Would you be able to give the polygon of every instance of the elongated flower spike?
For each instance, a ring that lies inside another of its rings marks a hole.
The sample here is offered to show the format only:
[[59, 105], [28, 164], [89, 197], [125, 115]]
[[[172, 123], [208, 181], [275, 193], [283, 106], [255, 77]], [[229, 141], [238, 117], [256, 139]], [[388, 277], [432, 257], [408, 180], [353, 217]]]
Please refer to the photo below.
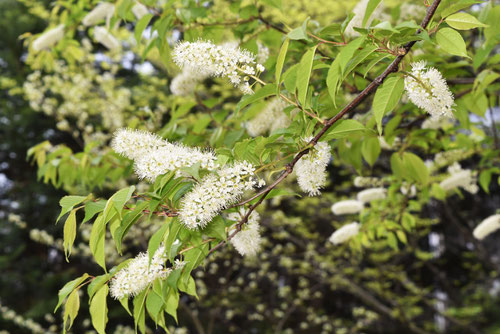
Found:
[[325, 186], [327, 179], [327, 175], [326, 168], [331, 158], [330, 145], [326, 142], [318, 142], [310, 152], [305, 155], [297, 162], [295, 167], [298, 183], [301, 189], [306, 192], [311, 196], [320, 195], [320, 189]]
[[49, 30], [45, 32], [41, 35], [33, 42], [32, 47], [35, 52], [37, 52], [41, 50], [46, 49], [56, 44], [60, 40], [64, 37], [64, 30], [65, 26], [62, 24], [56, 27]]
[[475, 238], [481, 240], [483, 239], [497, 230], [500, 229], [500, 214], [496, 214], [491, 216], [490, 216], [485, 219], [474, 229], [473, 234]]
[[330, 236], [329, 241], [335, 245], [337, 245], [343, 243], [347, 241], [359, 233], [360, 228], [360, 224], [357, 222], [352, 222], [352, 223], [345, 225], [338, 229]]
[[[242, 256], [254, 256], [260, 249], [262, 241], [260, 233], [260, 227], [259, 223], [260, 219], [260, 215], [256, 211], [252, 211], [252, 212], [248, 218], [248, 221], [242, 226], [242, 230], [237, 233], [230, 241], [230, 242], [235, 248]], [[240, 209], [240, 213], [233, 213], [229, 214], [227, 218], [231, 220], [238, 221], [242, 219], [246, 213], [244, 209]], [[236, 223], [229, 233], [231, 234], [234, 230], [236, 226]]]

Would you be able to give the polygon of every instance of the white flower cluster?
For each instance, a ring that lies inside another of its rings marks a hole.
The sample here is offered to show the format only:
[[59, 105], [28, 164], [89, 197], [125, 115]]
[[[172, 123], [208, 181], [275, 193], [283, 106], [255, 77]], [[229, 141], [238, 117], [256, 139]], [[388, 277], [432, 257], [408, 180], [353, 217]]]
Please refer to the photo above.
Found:
[[482, 221], [473, 231], [473, 236], [477, 239], [481, 240], [485, 238], [487, 236], [499, 229], [500, 229], [500, 214], [497, 214], [490, 216]]
[[212, 152], [203, 152], [198, 148], [190, 148], [178, 143], [171, 143], [150, 132], [128, 129], [121, 129], [116, 132], [111, 145], [116, 152], [134, 160], [136, 174], [142, 179], [146, 179], [152, 182], [159, 176], [170, 171], [177, 171], [181, 168], [191, 166], [199, 163], [201, 168], [212, 170], [216, 167], [215, 163], [216, 157]]
[[447, 191], [460, 187], [473, 194], [476, 194], [479, 190], [477, 183], [477, 176], [475, 172], [471, 170], [467, 169], [462, 169], [459, 163], [455, 163], [448, 167], [448, 173], [452, 175], [440, 182], [440, 187]]
[[[243, 225], [241, 230], [229, 241], [242, 256], [255, 256], [260, 249], [262, 241], [259, 230], [260, 228], [259, 222], [260, 220], [260, 215], [254, 210], [250, 215], [246, 224]], [[241, 208], [239, 213], [230, 213], [227, 218], [234, 221], [238, 221], [247, 214], [243, 208]], [[229, 233], [235, 230], [236, 224], [235, 224]]]
[[141, 253], [130, 262], [127, 266], [116, 273], [110, 283], [110, 295], [116, 299], [121, 299], [125, 297], [134, 296], [138, 294], [146, 288], [158, 278], [165, 279], [172, 269], [163, 267], [166, 259], [164, 246], [160, 246], [151, 259], [150, 263], [148, 252], [144, 253]]
[[306, 192], [311, 196], [320, 195], [320, 189], [326, 184], [327, 176], [326, 168], [331, 158], [330, 145], [326, 142], [318, 142], [313, 149], [312, 147], [310, 151], [299, 160], [297, 162], [295, 167], [298, 183], [301, 189]]
[[353, 183], [355, 187], [363, 188], [364, 187], [378, 187], [383, 186], [384, 182], [379, 178], [374, 177], [370, 177], [356, 176]]
[[[40, 324], [29, 318], [26, 318], [21, 315], [17, 313], [12, 309], [4, 305], [0, 301], [0, 318], [6, 321], [11, 321], [18, 326], [26, 329], [30, 332], [36, 334], [52, 334], [57, 333], [57, 326], [52, 326], [48, 329], [43, 328]], [[5, 331], [4, 333], [10, 333]]]
[[207, 78], [205, 76], [195, 71], [194, 71], [189, 68], [185, 68], [182, 72], [173, 78], [170, 85], [170, 89], [173, 95], [180, 96], [188, 96], [192, 94], [195, 90], [197, 84]]
[[33, 51], [37, 52], [41, 50], [46, 49], [56, 44], [60, 40], [64, 37], [64, 30], [65, 26], [62, 24], [56, 27], [49, 30], [45, 32], [37, 38], [34, 41], [32, 45]]
[[410, 75], [405, 75], [405, 88], [409, 98], [416, 106], [425, 110], [433, 117], [453, 117], [452, 108], [454, 101], [453, 96], [449, 89], [445, 80], [437, 69], [431, 67], [426, 70], [426, 62], [424, 61], [412, 63], [411, 77]]
[[364, 206], [364, 203], [360, 201], [356, 200], [344, 200], [342, 201], [336, 202], [336, 203], [332, 205], [331, 209], [334, 214], [337, 215], [342, 215], [360, 213]]
[[240, 90], [246, 94], [252, 94], [253, 92], [248, 82], [250, 76], [257, 75], [266, 69], [260, 64], [256, 64], [254, 55], [250, 52], [231, 45], [227, 46], [223, 45], [216, 45], [209, 41], [200, 40], [195, 42], [184, 41], [177, 44], [172, 53], [174, 62], [182, 69], [187, 68], [195, 72], [202, 77], [212, 76], [213, 77], [227, 77], [234, 86], [240, 88]]
[[422, 129], [430, 129], [435, 130], [443, 128], [444, 129], [453, 126], [453, 122], [450, 118], [441, 116], [437, 116], [439, 117], [432, 117], [425, 119], [421, 126]]
[[347, 241], [358, 234], [360, 229], [360, 224], [357, 222], [353, 222], [351, 223], [343, 226], [337, 230], [330, 236], [329, 241], [335, 245], [337, 245], [343, 243]]
[[468, 151], [461, 149], [455, 149], [453, 150], [445, 151], [437, 153], [434, 157], [434, 159], [430, 164], [430, 170], [437, 170], [443, 167], [451, 164], [465, 159], [469, 157], [473, 153], [472, 151]]
[[144, 16], [148, 14], [149, 12], [147, 7], [138, 1], [135, 1], [135, 5], [133, 6], [131, 10], [135, 17], [139, 20]]
[[265, 63], [269, 56], [269, 48], [263, 44], [259, 41], [257, 43], [258, 49], [257, 58], [256, 58], [258, 63], [261, 64]]
[[115, 9], [114, 4], [107, 2], [102, 2], [95, 7], [84, 17], [82, 21], [83, 25], [88, 26], [92, 26], [96, 24], [100, 21], [105, 19], [108, 20], [114, 15]]
[[94, 28], [94, 35], [93, 35], [96, 41], [105, 46], [107, 49], [112, 50], [116, 49], [120, 47], [120, 43], [107, 29], [103, 27], [98, 26]]
[[368, 203], [377, 200], [385, 199], [387, 196], [387, 191], [385, 188], [379, 187], [377, 188], [370, 188], [362, 191], [357, 194], [357, 200], [364, 203]]
[[240, 161], [217, 170], [217, 175], [211, 174], [206, 176], [183, 198], [179, 212], [179, 216], [182, 223], [189, 229], [203, 228], [208, 223], [222, 210], [238, 201], [245, 190], [251, 190], [257, 183], [252, 176], [255, 170], [253, 165], [245, 161]]
[[253, 137], [256, 137], [263, 134], [268, 131], [272, 132], [277, 129], [284, 128], [288, 127], [290, 123], [290, 119], [283, 110], [285, 108], [289, 105], [287, 102], [279, 98], [275, 98], [270, 100], [264, 109], [259, 114], [251, 120], [246, 123], [246, 128], [249, 135]]

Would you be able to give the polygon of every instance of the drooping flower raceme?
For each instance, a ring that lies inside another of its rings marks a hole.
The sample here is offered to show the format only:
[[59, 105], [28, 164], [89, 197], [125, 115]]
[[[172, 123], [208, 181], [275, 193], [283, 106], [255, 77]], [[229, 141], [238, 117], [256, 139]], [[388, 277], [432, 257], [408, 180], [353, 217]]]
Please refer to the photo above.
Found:
[[332, 212], [336, 215], [341, 215], [360, 213], [364, 206], [363, 202], [361, 202], [357, 200], [343, 200], [345, 201], [340, 201], [333, 204], [331, 208]]
[[479, 190], [477, 183], [477, 177], [475, 172], [471, 170], [467, 169], [462, 169], [459, 163], [455, 163], [448, 167], [448, 172], [452, 175], [440, 182], [440, 187], [447, 191], [460, 187], [473, 194], [476, 194]]
[[[260, 219], [260, 215], [255, 211], [253, 211], [248, 218], [248, 222], [243, 225], [241, 230], [229, 241], [242, 256], [252, 256], [256, 254], [260, 249], [262, 241], [260, 234], [260, 227], [259, 223]], [[238, 221], [244, 217], [246, 213], [244, 209], [240, 209], [240, 213], [233, 213], [229, 214], [227, 218], [231, 220]], [[236, 229], [236, 223], [229, 232], [230, 234]]]
[[121, 129], [116, 132], [111, 145], [116, 152], [134, 160], [136, 174], [142, 179], [146, 179], [152, 182], [159, 176], [170, 171], [177, 171], [182, 168], [192, 166], [199, 163], [201, 168], [212, 170], [216, 168], [215, 160], [216, 156], [211, 151], [203, 152], [198, 148], [187, 147], [178, 143], [171, 143], [150, 132], [127, 129]]
[[147, 7], [138, 1], [135, 1], [135, 5], [133, 6], [131, 10], [135, 17], [139, 20], [144, 16], [148, 14], [149, 12]]
[[189, 167], [198, 163], [199, 163], [201, 168], [212, 170], [216, 167], [215, 163], [216, 157], [211, 151], [203, 152], [198, 148], [192, 148], [176, 143], [174, 144], [166, 145], [153, 150], [136, 159], [135, 162], [135, 170], [140, 179], [146, 179], [152, 182], [159, 176], [168, 172], [169, 171], [174, 171], [184, 167]]
[[209, 76], [205, 76], [189, 68], [185, 68], [182, 72], [173, 78], [170, 85], [170, 89], [173, 95], [180, 96], [187, 96], [192, 94], [195, 90], [197, 84], [207, 78]]
[[481, 240], [485, 238], [487, 236], [499, 229], [500, 229], [500, 214], [495, 214], [485, 219], [474, 229], [473, 234], [475, 238]]
[[211, 174], [206, 176], [183, 198], [179, 212], [179, 216], [182, 223], [189, 229], [203, 228], [207, 224], [221, 211], [230, 205], [236, 203], [241, 197], [245, 190], [251, 190], [257, 183], [253, 176], [255, 169], [253, 165], [245, 161], [240, 161], [230, 165], [225, 166], [217, 170], [217, 175]]
[[311, 196], [320, 195], [320, 189], [326, 184], [327, 176], [326, 168], [331, 158], [330, 145], [326, 142], [318, 142], [313, 148], [296, 163], [295, 168], [298, 183], [301, 189], [306, 192]]
[[244, 93], [249, 94], [254, 93], [249, 85], [247, 75], [257, 75], [265, 69], [261, 64], [256, 64], [255, 57], [251, 52], [232, 46], [216, 45], [209, 41], [200, 40], [195, 42], [184, 41], [177, 44], [172, 53], [174, 62], [182, 69], [187, 68], [194, 71], [202, 76], [223, 77], [227, 77], [234, 86], [240, 88]]
[[278, 98], [276, 98], [269, 101], [265, 108], [259, 113], [253, 119], [246, 123], [247, 132], [250, 136], [255, 137], [263, 134], [267, 131], [271, 131], [271, 133], [274, 129], [283, 128], [289, 126], [290, 122], [289, 118], [283, 110], [288, 104], [287, 102]]
[[115, 11], [115, 7], [114, 4], [107, 2], [102, 2], [93, 9], [84, 17], [82, 21], [83, 25], [87, 26], [91, 26], [96, 24], [100, 21], [105, 19], [107, 20], [113, 16]]
[[360, 228], [360, 224], [357, 222], [353, 222], [351, 223], [343, 226], [337, 230], [330, 236], [329, 241], [335, 245], [337, 245], [343, 243], [347, 241], [359, 233]]
[[452, 108], [454, 101], [453, 96], [449, 89], [445, 80], [437, 69], [431, 67], [426, 69], [426, 61], [421, 61], [412, 64], [412, 70], [410, 74], [405, 76], [405, 89], [410, 100], [417, 106], [423, 109], [433, 117], [453, 117]]
[[62, 24], [56, 27], [49, 30], [45, 32], [37, 38], [35, 40], [32, 45], [34, 51], [37, 52], [41, 50], [45, 49], [56, 44], [60, 40], [64, 37], [64, 30], [65, 26]]
[[141, 253], [129, 263], [127, 267], [117, 272], [110, 283], [110, 294], [113, 298], [118, 299], [137, 295], [158, 278], [163, 279], [167, 277], [171, 270], [163, 267], [166, 259], [164, 246], [160, 246], [152, 258], [149, 264], [149, 253]]
[[120, 43], [106, 28], [98, 26], [94, 28], [94, 37], [96, 41], [103, 45], [108, 49], [111, 50], [116, 49], [120, 47]]
[[387, 198], [387, 190], [384, 188], [381, 187], [377, 188], [370, 188], [362, 191], [357, 194], [357, 200], [364, 203], [368, 203], [372, 201], [383, 199]]

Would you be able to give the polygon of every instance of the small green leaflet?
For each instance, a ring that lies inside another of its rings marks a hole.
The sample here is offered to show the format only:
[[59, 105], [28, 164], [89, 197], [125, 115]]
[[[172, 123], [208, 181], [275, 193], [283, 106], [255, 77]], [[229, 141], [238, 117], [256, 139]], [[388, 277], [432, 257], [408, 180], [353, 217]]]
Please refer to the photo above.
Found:
[[404, 79], [400, 76], [391, 76], [385, 80], [381, 87], [377, 89], [373, 102], [373, 110], [375, 117], [379, 134], [382, 134], [382, 119], [385, 114], [392, 111], [396, 106], [400, 99], [404, 90]]
[[317, 45], [307, 51], [302, 58], [297, 71], [296, 85], [298, 93], [298, 99], [301, 105], [305, 107], [308, 88], [310, 77], [312, 70], [312, 66], [315, 53]]
[[136, 23], [136, 24], [134, 32], [134, 35], [137, 42], [138, 43], [140, 42], [142, 35], [143, 32], [148, 25], [153, 16], [153, 15], [149, 13], [145, 15]]
[[488, 26], [484, 24], [479, 21], [473, 16], [469, 14], [461, 12], [448, 16], [445, 21], [452, 27], [456, 29], [463, 30], [467, 30], [472, 29], [478, 27], [484, 27]]
[[309, 41], [309, 39], [307, 36], [307, 24], [309, 20], [309, 16], [303, 23], [300, 27], [294, 29], [288, 33], [287, 38], [294, 40], [304, 40]]
[[86, 273], [81, 276], [65, 284], [58, 293], [58, 303], [53, 311], [56, 312], [57, 310], [63, 302], [66, 297], [90, 276]]
[[276, 94], [279, 95], [280, 85], [281, 76], [285, 59], [290, 39], [286, 38], [281, 47], [277, 60], [275, 74], [276, 88], [277, 86]]
[[328, 141], [335, 138], [338, 139], [352, 134], [356, 132], [361, 132], [366, 130], [365, 126], [359, 122], [355, 120], [349, 119], [344, 120], [340, 120], [335, 123], [325, 134], [322, 138], [323, 141]]
[[442, 28], [437, 32], [436, 36], [436, 40], [439, 46], [445, 51], [451, 54], [464, 57], [471, 58], [467, 54], [466, 50], [466, 46], [465, 42], [462, 37], [458, 32], [453, 29], [449, 28]]
[[[63, 333], [67, 333], [66, 332], [67, 329], [71, 328], [72, 324], [78, 313], [80, 306], [80, 302], [78, 290], [80, 289], [76, 289], [72, 291], [72, 292], [69, 296], [66, 302], [64, 312], [63, 329]], [[70, 322], [68, 327], [67, 325], [67, 321], [69, 317], [70, 318]]]
[[363, 28], [365, 27], [368, 20], [374, 11], [380, 3], [383, 0], [369, 0], [368, 4], [367, 4], [364, 17], [362, 22], [362, 26]]
[[71, 211], [71, 212], [66, 220], [65, 225], [64, 223], [63, 243], [66, 260], [68, 262], [68, 258], [71, 254], [73, 244], [76, 237], [76, 211], [75, 209]]
[[268, 96], [275, 95], [276, 93], [276, 85], [272, 84], [267, 84], [259, 90], [254, 94], [250, 95], [244, 95], [236, 107], [236, 113], [240, 111], [243, 108], [252, 103], [264, 98]]
[[106, 299], [109, 291], [108, 285], [104, 284], [95, 294], [90, 303], [90, 307], [89, 307], [92, 323], [96, 331], [100, 334], [105, 334], [106, 324], [108, 320], [107, 313], [108, 312]]

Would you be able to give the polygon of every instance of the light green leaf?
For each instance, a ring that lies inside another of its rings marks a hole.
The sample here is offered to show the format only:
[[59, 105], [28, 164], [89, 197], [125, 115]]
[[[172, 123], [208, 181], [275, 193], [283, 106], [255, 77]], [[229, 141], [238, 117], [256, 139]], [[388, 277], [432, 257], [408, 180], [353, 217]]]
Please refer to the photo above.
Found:
[[362, 27], [364, 28], [368, 20], [374, 11], [380, 3], [383, 0], [369, 0], [368, 4], [367, 4], [364, 17], [362, 23]]
[[425, 164], [420, 157], [412, 153], [405, 152], [403, 156], [403, 160], [404, 172], [409, 179], [414, 180], [421, 183], [425, 185], [429, 182], [429, 172]]
[[135, 330], [139, 329], [143, 334], [145, 333], [145, 302], [149, 288], [150, 287], [148, 287], [138, 295], [134, 297], [133, 304], [133, 309], [135, 326]]
[[225, 223], [223, 218], [219, 215], [220, 216], [215, 217], [212, 222], [209, 223], [202, 231], [203, 234], [210, 237], [214, 237], [222, 240], [226, 240]]
[[163, 241], [165, 237], [166, 233], [168, 233], [169, 227], [170, 226], [169, 221], [171, 219], [168, 219], [167, 222], [163, 223], [163, 224], [160, 229], [157, 230], [150, 239], [148, 245], [148, 250], [149, 262], [150, 262], [155, 253], [158, 249], [160, 245]]
[[55, 313], [57, 310], [63, 302], [66, 297], [90, 276], [86, 273], [81, 276], [67, 283], [63, 286], [58, 293], [58, 303], [55, 308], [54, 311]]
[[264, 98], [268, 96], [275, 95], [276, 93], [276, 85], [272, 84], [268, 84], [263, 87], [251, 95], [244, 95], [240, 101], [237, 105], [235, 111], [237, 113], [243, 108], [252, 103]]
[[308, 50], [303, 56], [299, 65], [297, 72], [296, 85], [298, 93], [298, 99], [301, 105], [305, 107], [309, 82], [312, 69], [312, 65], [317, 45]]
[[143, 214], [143, 210], [150, 204], [146, 201], [138, 202], [133, 210], [125, 215], [118, 228], [115, 233], [115, 238], [117, 250], [121, 253], [121, 244], [123, 239], [133, 224], [135, 224]]
[[373, 166], [373, 165], [377, 159], [381, 151], [380, 144], [378, 138], [379, 137], [368, 137], [370, 138], [365, 138], [365, 140], [363, 140], [362, 145], [361, 151], [363, 156], [367, 163], [371, 166]]
[[[80, 307], [80, 302], [78, 290], [80, 289], [75, 289], [69, 296], [65, 304], [63, 331], [65, 333], [67, 329], [71, 328], [73, 322], [77, 315]], [[70, 322], [68, 327], [66, 324], [67, 324], [67, 319], [70, 318]]]
[[473, 16], [467, 13], [460, 12], [455, 14], [448, 16], [445, 21], [452, 27], [456, 29], [463, 30], [467, 30], [472, 29], [478, 27], [484, 27], [488, 26], [480, 22]]
[[107, 306], [107, 297], [109, 290], [108, 285], [105, 284], [96, 292], [90, 303], [89, 311], [91, 316], [92, 324], [95, 330], [100, 334], [105, 334], [105, 330], [108, 319], [107, 315], [108, 311]]
[[349, 119], [344, 120], [340, 120], [335, 123], [325, 134], [321, 140], [328, 141], [335, 138], [342, 138], [350, 135], [357, 132], [361, 132], [366, 130], [365, 126], [359, 122], [355, 120]]
[[89, 242], [89, 246], [92, 253], [96, 261], [104, 270], [106, 273], [105, 258], [104, 250], [105, 244], [105, 228], [106, 226], [104, 222], [102, 214], [100, 214], [95, 221], [92, 227]]
[[287, 38], [294, 40], [307, 40], [308, 42], [309, 38], [307, 36], [307, 24], [309, 20], [309, 16], [303, 23], [300, 27], [294, 29], [288, 33]]
[[150, 291], [146, 299], [146, 308], [150, 316], [155, 322], [156, 323], [158, 323], [158, 316], [162, 309], [163, 305], [163, 298], [161, 297], [153, 291]]
[[135, 190], [135, 186], [131, 186], [126, 188], [125, 188], [118, 191], [113, 195], [109, 198], [104, 209], [103, 216], [103, 220], [105, 224], [111, 219], [114, 211], [119, 215], [120, 219], [122, 218], [121, 213], [122, 209], [126, 202], [130, 199], [132, 195]]
[[448, 5], [444, 2], [443, 1], [439, 7], [438, 8], [438, 12], [442, 7], [441, 17], [445, 18], [446, 17], [458, 11], [471, 6], [471, 5], [479, 3], [482, 3], [482, 1], [472, 0], [460, 0], [458, 1], [454, 0], [450, 0]]
[[167, 300], [166, 309], [165, 307], [166, 312], [172, 316], [175, 320], [177, 323], [177, 310], [179, 302], [179, 294], [177, 290], [173, 289], [169, 289], [169, 292]]
[[189, 277], [186, 284], [182, 279], [178, 284], [178, 287], [180, 291], [182, 291], [199, 299], [199, 298], [196, 292], [196, 284], [194, 279], [189, 275]]
[[104, 200], [99, 200], [101, 201], [93, 202], [95, 201], [90, 201], [85, 204], [85, 216], [82, 222], [82, 224], [88, 221], [93, 218], [96, 214], [103, 211], [107, 202]]
[[145, 29], [148, 25], [153, 16], [153, 15], [149, 13], [145, 15], [136, 23], [136, 24], [134, 32], [134, 35], [137, 42], [139, 45], [140, 39], [141, 41], [142, 34]]
[[458, 32], [453, 29], [449, 28], [442, 28], [437, 32], [436, 37], [437, 42], [440, 47], [445, 51], [451, 54], [464, 57], [471, 58], [467, 54], [466, 50], [466, 46], [465, 42], [462, 37]]
[[182, 226], [177, 217], [175, 218], [174, 218], [170, 224], [169, 228], [169, 232], [167, 238], [165, 242], [165, 248], [167, 251], [167, 255], [169, 259], [169, 261], [173, 263], [173, 260], [176, 254], [171, 254], [171, 250], [172, 246], [177, 238], [178, 238], [179, 231], [181, 230]]
[[89, 301], [91, 301], [95, 294], [103, 285], [107, 283], [111, 276], [110, 274], [103, 274], [105, 275], [96, 276], [88, 286], [87, 291], [89, 297]]
[[67, 219], [64, 225], [63, 242], [64, 250], [67, 263], [68, 261], [69, 263], [68, 258], [71, 254], [73, 244], [76, 237], [76, 210], [72, 210]]
[[275, 74], [275, 78], [277, 90], [277, 95], [279, 95], [280, 84], [281, 76], [285, 59], [289, 44], [290, 39], [286, 38], [281, 47], [279, 54], [277, 58]]
[[92, 196], [90, 195], [88, 196], [65, 196], [61, 199], [59, 203], [62, 209], [56, 221], [57, 222], [64, 215], [72, 210], [75, 205], [79, 204], [84, 201], [88, 198]]
[[373, 110], [377, 124], [377, 127], [379, 134], [382, 134], [382, 119], [385, 114], [392, 111], [395, 107], [401, 97], [404, 90], [404, 79], [400, 76], [393, 76], [386, 79], [380, 88], [376, 91], [373, 103]]

